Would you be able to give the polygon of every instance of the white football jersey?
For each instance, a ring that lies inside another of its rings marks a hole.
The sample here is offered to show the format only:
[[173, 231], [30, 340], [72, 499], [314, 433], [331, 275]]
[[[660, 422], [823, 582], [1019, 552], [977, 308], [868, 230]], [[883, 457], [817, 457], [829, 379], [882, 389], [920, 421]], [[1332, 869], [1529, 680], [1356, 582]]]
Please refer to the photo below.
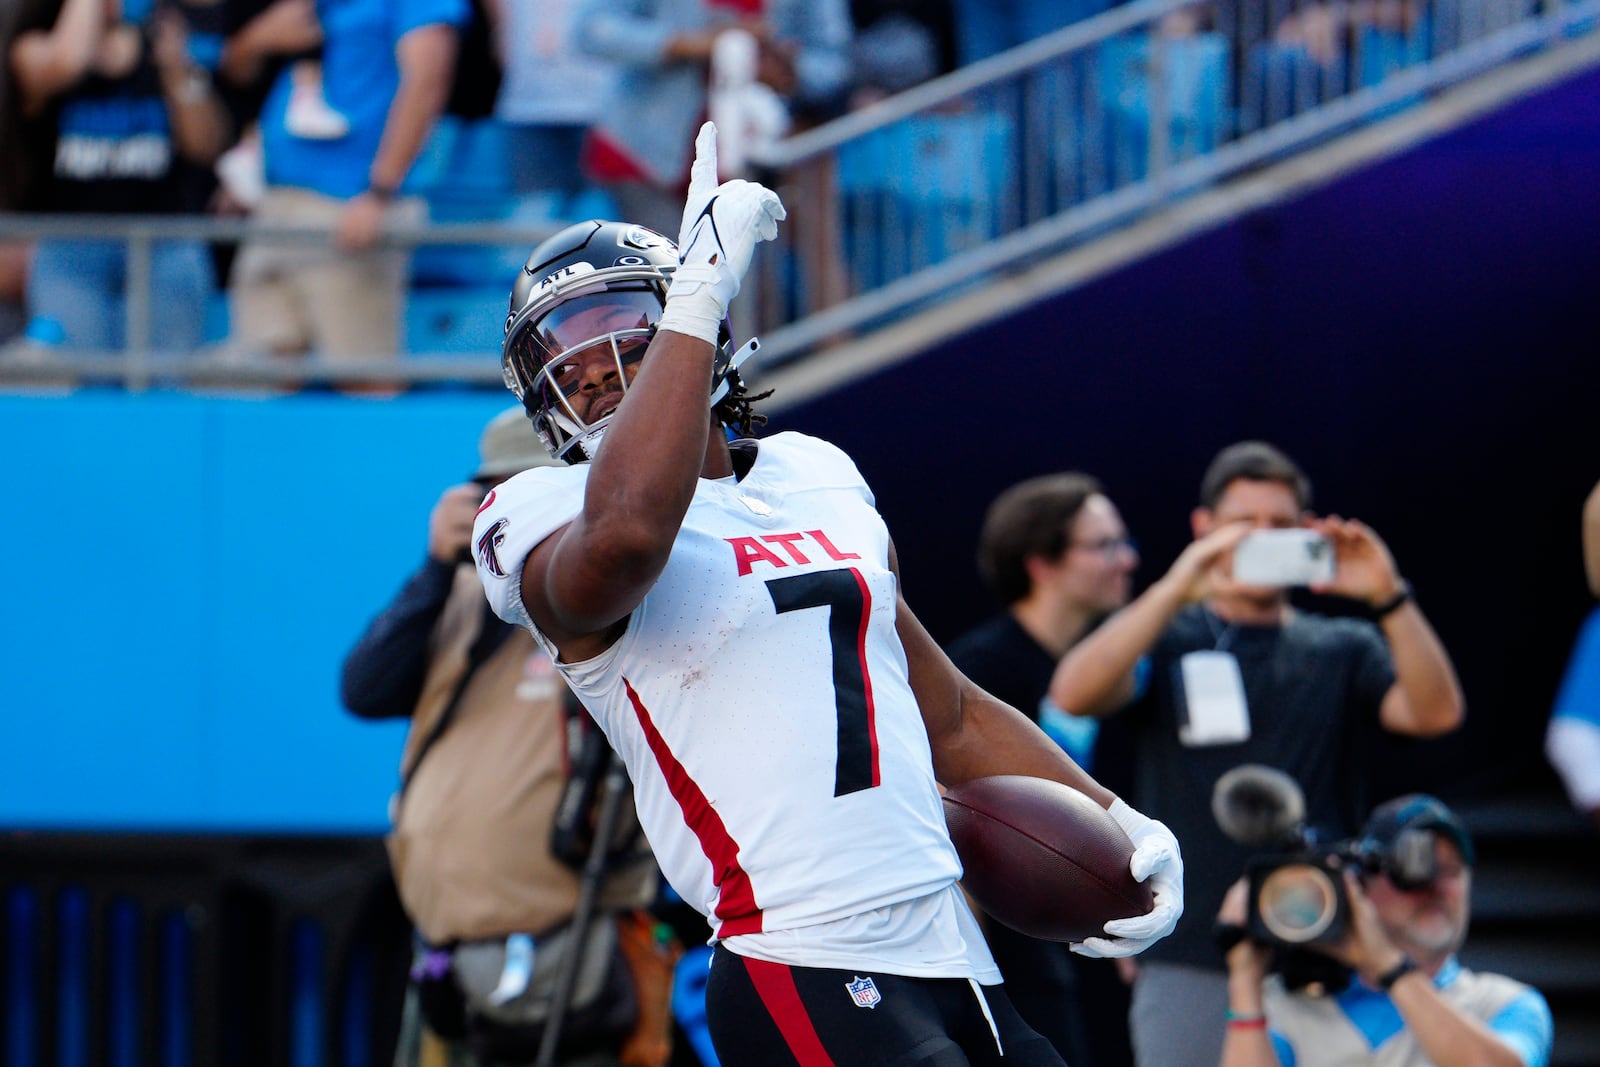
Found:
[[[896, 905], [949, 892], [962, 870], [946, 830], [925, 728], [909, 684], [905, 654], [896, 632], [897, 581], [888, 567], [888, 534], [864, 480], [846, 454], [815, 438], [786, 432], [761, 440], [754, 467], [742, 481], [701, 479], [667, 565], [612, 647], [589, 661], [558, 666], [623, 758], [633, 780], [640, 818], [664, 873], [676, 891], [708, 917], [716, 937], [760, 944], [760, 934], [784, 932], [774, 944], [880, 908], [902, 916]], [[494, 609], [503, 618], [535, 630], [519, 597], [521, 566], [531, 548], [579, 513], [589, 467], [580, 466], [530, 469], [498, 487], [478, 515], [474, 536], [479, 571]], [[947, 908], [914, 910], [919, 916], [938, 913], [946, 943], [962, 941]], [[984, 974], [993, 968], [980, 939], [962, 949]]]

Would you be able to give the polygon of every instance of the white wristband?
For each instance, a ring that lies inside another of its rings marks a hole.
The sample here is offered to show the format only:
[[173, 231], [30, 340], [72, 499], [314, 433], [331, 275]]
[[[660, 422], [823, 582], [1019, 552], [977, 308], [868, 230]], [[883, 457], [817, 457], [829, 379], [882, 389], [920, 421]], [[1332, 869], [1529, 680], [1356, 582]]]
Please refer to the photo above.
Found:
[[718, 343], [725, 311], [709, 285], [695, 284], [686, 292], [675, 281], [668, 293], [663, 312], [657, 324], [658, 330], [668, 330], [706, 341], [714, 346]]

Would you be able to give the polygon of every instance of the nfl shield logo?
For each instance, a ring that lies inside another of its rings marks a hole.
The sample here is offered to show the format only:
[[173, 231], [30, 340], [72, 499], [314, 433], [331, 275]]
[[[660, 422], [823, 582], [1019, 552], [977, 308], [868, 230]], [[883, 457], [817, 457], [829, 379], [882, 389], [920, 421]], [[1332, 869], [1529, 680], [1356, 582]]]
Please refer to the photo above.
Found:
[[881, 995], [872, 978], [856, 976], [854, 980], [846, 983], [847, 989], [855, 1003], [858, 1007], [873, 1008], [882, 1000]]

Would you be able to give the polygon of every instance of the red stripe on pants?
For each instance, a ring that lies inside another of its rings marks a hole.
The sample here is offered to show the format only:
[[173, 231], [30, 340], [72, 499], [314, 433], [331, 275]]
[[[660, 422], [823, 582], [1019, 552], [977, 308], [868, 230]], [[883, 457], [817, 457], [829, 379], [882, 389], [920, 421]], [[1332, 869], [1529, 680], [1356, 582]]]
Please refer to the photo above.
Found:
[[833, 1061], [826, 1051], [800, 998], [791, 970], [786, 966], [739, 956], [757, 993], [801, 1067], [833, 1067]]

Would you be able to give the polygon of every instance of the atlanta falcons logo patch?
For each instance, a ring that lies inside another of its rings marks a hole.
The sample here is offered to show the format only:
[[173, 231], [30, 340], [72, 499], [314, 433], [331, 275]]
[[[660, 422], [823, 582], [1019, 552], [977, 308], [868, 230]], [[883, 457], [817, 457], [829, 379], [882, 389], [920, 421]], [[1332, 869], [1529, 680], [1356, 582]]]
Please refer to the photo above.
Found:
[[508, 576], [498, 557], [497, 549], [503, 543], [509, 520], [504, 517], [497, 521], [479, 537], [476, 543], [476, 550], [480, 566], [496, 577], [503, 578]]

